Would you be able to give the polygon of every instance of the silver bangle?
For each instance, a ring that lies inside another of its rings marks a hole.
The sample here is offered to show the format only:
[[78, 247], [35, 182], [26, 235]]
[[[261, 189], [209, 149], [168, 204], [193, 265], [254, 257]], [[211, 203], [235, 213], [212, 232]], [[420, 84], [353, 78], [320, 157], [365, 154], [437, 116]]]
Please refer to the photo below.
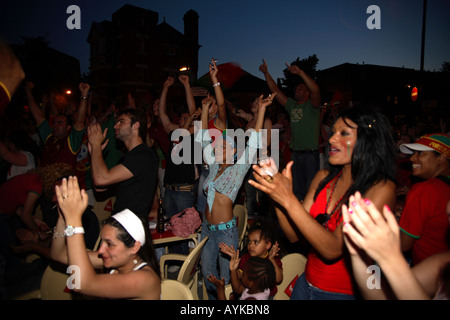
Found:
[[220, 86], [221, 83], [219, 82], [215, 83], [217, 84], [213, 84], [213, 88], [214, 87]]
[[65, 237], [64, 233], [58, 233], [60, 232], [56, 231], [56, 227], [54, 227], [53, 232], [53, 239], [57, 239], [58, 237], [65, 238]]

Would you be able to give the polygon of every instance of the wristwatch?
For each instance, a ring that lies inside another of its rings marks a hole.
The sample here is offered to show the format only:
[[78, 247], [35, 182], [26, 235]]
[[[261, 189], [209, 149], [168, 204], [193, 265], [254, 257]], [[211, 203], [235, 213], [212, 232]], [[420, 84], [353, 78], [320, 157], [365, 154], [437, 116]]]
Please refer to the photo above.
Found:
[[84, 234], [85, 232], [83, 227], [74, 227], [70, 225], [69, 225], [65, 228], [64, 232], [64, 236], [66, 237], [70, 237], [74, 235], [75, 234]]

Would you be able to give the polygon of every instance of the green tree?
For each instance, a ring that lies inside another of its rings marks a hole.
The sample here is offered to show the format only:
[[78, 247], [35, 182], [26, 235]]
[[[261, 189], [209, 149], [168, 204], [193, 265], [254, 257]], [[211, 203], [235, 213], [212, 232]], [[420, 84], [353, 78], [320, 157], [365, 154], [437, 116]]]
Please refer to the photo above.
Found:
[[448, 73], [450, 74], [450, 62], [444, 62], [443, 61], [442, 66], [440, 70], [441, 72]]

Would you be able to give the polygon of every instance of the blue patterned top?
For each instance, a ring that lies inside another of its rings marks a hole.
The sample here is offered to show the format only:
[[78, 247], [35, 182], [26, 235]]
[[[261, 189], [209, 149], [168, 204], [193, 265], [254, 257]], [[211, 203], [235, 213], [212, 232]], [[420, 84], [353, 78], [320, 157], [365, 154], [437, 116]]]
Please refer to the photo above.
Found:
[[245, 151], [233, 165], [227, 167], [221, 175], [214, 180], [218, 173], [220, 164], [215, 161], [215, 157], [212, 153], [213, 148], [211, 147], [212, 139], [209, 134], [208, 130], [201, 129], [196, 136], [196, 141], [202, 143], [202, 147], [204, 151], [209, 145], [209, 152], [204, 152], [205, 161], [209, 164], [210, 172], [204, 183], [203, 188], [207, 196], [207, 203], [211, 212], [215, 197], [215, 191], [225, 195], [234, 203], [240, 188], [248, 170], [252, 164], [256, 164], [258, 145], [262, 145], [260, 142], [261, 135], [252, 129]]

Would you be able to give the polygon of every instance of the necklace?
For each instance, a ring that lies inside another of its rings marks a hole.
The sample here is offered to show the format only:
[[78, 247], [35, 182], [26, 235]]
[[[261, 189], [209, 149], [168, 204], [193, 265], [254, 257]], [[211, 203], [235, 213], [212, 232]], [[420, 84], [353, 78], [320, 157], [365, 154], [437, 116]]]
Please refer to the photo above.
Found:
[[219, 167], [218, 171], [215, 178], [214, 177], [214, 181], [219, 178], [226, 169], [228, 167]]
[[[342, 174], [342, 170], [338, 175], [335, 182], [332, 187], [331, 192], [327, 200], [325, 210], [325, 214], [328, 214], [328, 207], [334, 192], [337, 184]], [[335, 205], [332, 211], [329, 215], [331, 216], [335, 211], [337, 206], [342, 199], [342, 196], [341, 198]]]
[[321, 224], [328, 230], [328, 222], [331, 218], [331, 217], [336, 211], [339, 207], [339, 205], [347, 194], [347, 192], [336, 202], [331, 213], [328, 213], [328, 207], [334, 192], [337, 184], [342, 174], [342, 170], [336, 178], [336, 180], [332, 187], [330, 194], [327, 200], [325, 208], [325, 212], [316, 216], [315, 219], [317, 221]]

